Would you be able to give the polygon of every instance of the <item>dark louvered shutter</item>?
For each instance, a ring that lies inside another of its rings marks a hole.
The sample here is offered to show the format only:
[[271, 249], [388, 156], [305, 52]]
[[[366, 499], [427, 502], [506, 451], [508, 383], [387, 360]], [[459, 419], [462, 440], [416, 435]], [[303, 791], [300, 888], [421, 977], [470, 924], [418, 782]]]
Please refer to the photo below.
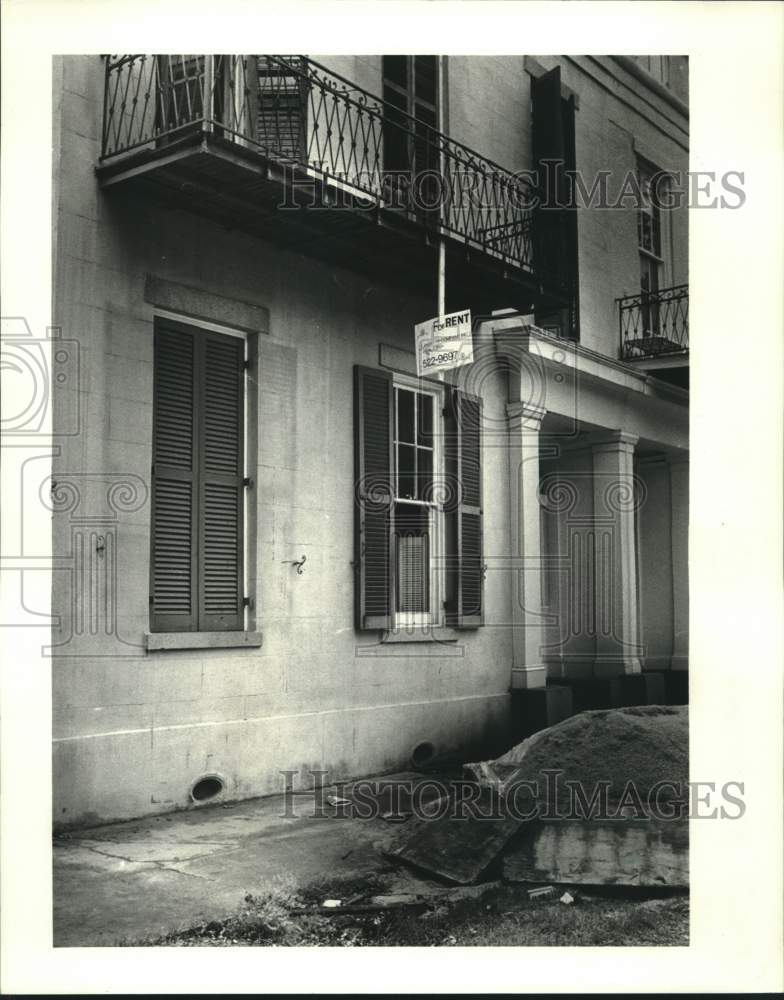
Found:
[[356, 624], [358, 629], [390, 628], [392, 624], [392, 587], [391, 542], [393, 531], [393, 455], [391, 431], [392, 381], [390, 373], [356, 366], [355, 372], [354, 407], [355, 445], [355, 573]]
[[244, 414], [243, 373], [244, 345], [240, 339], [196, 330], [170, 320], [156, 321], [155, 354], [151, 552], [151, 630], [156, 631], [201, 631], [242, 629], [244, 622], [243, 586]]
[[243, 577], [242, 554], [244, 444], [243, 439], [243, 373], [244, 345], [240, 339], [209, 333], [202, 338], [203, 354], [202, 400], [199, 408], [201, 440], [199, 543], [199, 630], [235, 630], [243, 627]]
[[532, 136], [533, 156], [542, 195], [550, 206], [535, 212], [534, 239], [535, 267], [552, 279], [563, 278], [562, 213], [556, 206], [564, 197], [564, 177], [563, 166], [556, 166], [552, 161], [563, 164], [565, 154], [562, 109], [560, 66], [531, 81], [532, 107]]
[[160, 327], [156, 329], [154, 356], [155, 363], [151, 553], [151, 626], [154, 631], [192, 631], [197, 626], [196, 564], [197, 468], [195, 412], [196, 343], [190, 334]]
[[453, 388], [449, 393], [446, 410], [445, 443], [446, 474], [449, 486], [445, 508], [447, 544], [447, 622], [457, 627], [474, 628], [483, 624], [483, 575], [481, 459], [481, 399]]
[[[579, 340], [579, 274], [578, 241], [578, 211], [573, 190], [568, 190], [566, 198], [570, 207], [564, 211], [564, 262], [567, 281], [570, 287], [570, 301], [567, 320], [568, 336], [575, 340]], [[575, 97], [571, 95], [567, 100], [562, 100], [562, 119], [564, 134], [564, 153], [566, 175], [574, 177], [576, 166]]]

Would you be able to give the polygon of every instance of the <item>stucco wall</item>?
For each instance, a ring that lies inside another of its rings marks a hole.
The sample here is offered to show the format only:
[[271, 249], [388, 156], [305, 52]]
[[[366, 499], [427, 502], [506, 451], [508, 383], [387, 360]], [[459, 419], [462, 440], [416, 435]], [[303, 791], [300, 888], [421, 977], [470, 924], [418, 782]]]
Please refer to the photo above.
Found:
[[[560, 64], [563, 85], [577, 96], [575, 119], [576, 164], [589, 191], [600, 170], [611, 170], [607, 190], [611, 200], [617, 196], [626, 177], [635, 171], [638, 155], [667, 171], [688, 171], [688, 123], [684, 115], [653, 90], [648, 90], [610, 57], [561, 57], [536, 55], [535, 64], [547, 71]], [[531, 139], [531, 77], [523, 55], [482, 57], [451, 55], [447, 61], [446, 129], [450, 136], [510, 171], [533, 170]], [[623, 207], [583, 209], [578, 214], [580, 338], [582, 345], [612, 357], [619, 356], [617, 298], [640, 293], [640, 269], [637, 248], [637, 212], [628, 199]], [[688, 282], [688, 207], [680, 203], [669, 215], [668, 264], [662, 277], [663, 286]], [[322, 63], [378, 96], [382, 90], [381, 56], [316, 56]]]
[[[353, 626], [353, 476], [352, 365], [378, 365], [380, 343], [413, 349], [413, 323], [432, 313], [432, 304], [388, 290], [185, 213], [115, 192], [100, 193], [93, 171], [98, 155], [97, 127], [101, 79], [98, 59], [68, 58], [65, 62], [55, 321], [81, 343], [81, 433], [65, 442], [53, 474], [63, 480], [84, 474], [131, 479], [150, 486], [153, 307], [144, 297], [147, 274], [267, 308], [270, 332], [259, 335], [261, 393], [257, 466], [258, 626], [265, 636], [260, 650], [205, 650], [144, 653], [141, 645], [148, 626], [149, 503], [117, 515], [117, 635], [89, 634], [68, 642], [84, 607], [71, 604], [76, 588], [70, 571], [56, 576], [54, 606], [62, 621], [53, 642], [65, 642], [53, 662], [55, 818], [61, 824], [137, 815], [186, 805], [190, 782], [207, 770], [224, 774], [232, 797], [256, 795], [281, 789], [280, 769], [326, 768], [334, 778], [404, 767], [415, 743], [429, 739], [441, 751], [505, 731], [512, 646], [507, 629], [492, 627], [509, 619], [508, 583], [502, 574], [490, 574], [486, 586], [487, 627], [449, 644], [379, 645], [377, 633], [356, 633]], [[483, 465], [484, 491], [495, 500], [486, 509], [484, 543], [488, 558], [508, 549], [507, 457], [503, 449], [487, 448]], [[484, 382], [486, 413], [503, 421], [506, 384], [500, 373]], [[59, 553], [70, 557], [72, 510], [55, 514], [54, 534]], [[106, 514], [103, 486], [85, 488], [81, 513]], [[288, 562], [305, 554], [308, 562], [301, 577]]]
[[[483, 469], [486, 626], [452, 644], [379, 644], [378, 635], [354, 631], [352, 367], [379, 364], [379, 344], [412, 350], [413, 324], [433, 314], [433, 303], [368, 281], [144, 197], [99, 189], [93, 169], [98, 159], [103, 76], [99, 57], [67, 57], [62, 61], [61, 144], [55, 152], [57, 238], [53, 322], [80, 344], [79, 390], [56, 390], [55, 415], [80, 411], [79, 433], [62, 439], [54, 465], [54, 480], [78, 482], [77, 508], [53, 491], [55, 553], [64, 560], [55, 575], [54, 608], [61, 621], [54, 634], [53, 697], [55, 820], [60, 825], [139, 815], [186, 805], [192, 781], [206, 771], [223, 774], [232, 798], [262, 794], [282, 788], [281, 770], [328, 769], [332, 779], [405, 767], [413, 745], [427, 739], [440, 751], [505, 734], [512, 655], [509, 576], [491, 568], [509, 553], [508, 449], [497, 435], [485, 443]], [[258, 336], [260, 384], [255, 499], [256, 625], [264, 633], [261, 649], [144, 652], [149, 590], [149, 482], [151, 465], [153, 304], [144, 297], [149, 275], [225, 298], [229, 317], [241, 309], [267, 317]], [[529, 165], [529, 81], [521, 56], [492, 59], [452, 58], [449, 67], [450, 129], [456, 137], [513, 170]], [[637, 279], [635, 214], [580, 213], [582, 343], [611, 357], [618, 356], [614, 296], [635, 290]], [[680, 405], [652, 400], [644, 408], [622, 394], [610, 396], [589, 381], [578, 388], [569, 372], [559, 380], [548, 374], [547, 407], [599, 426], [624, 427], [631, 422], [686, 444]], [[577, 124], [578, 165], [597, 169], [613, 158], [632, 165], [637, 111], [616, 106], [603, 88], [567, 59], [564, 81], [581, 95]], [[380, 57], [321, 57], [338, 71], [376, 93], [380, 85]], [[481, 379], [489, 425], [506, 426], [507, 381], [500, 368]], [[91, 564], [105, 569], [106, 591], [78, 596]], [[130, 482], [130, 494], [107, 503], [110, 486]], [[582, 635], [570, 651], [590, 656], [590, 637]], [[308, 559], [302, 576], [289, 564], [303, 555]], [[97, 535], [110, 539], [110, 551], [96, 552]]]

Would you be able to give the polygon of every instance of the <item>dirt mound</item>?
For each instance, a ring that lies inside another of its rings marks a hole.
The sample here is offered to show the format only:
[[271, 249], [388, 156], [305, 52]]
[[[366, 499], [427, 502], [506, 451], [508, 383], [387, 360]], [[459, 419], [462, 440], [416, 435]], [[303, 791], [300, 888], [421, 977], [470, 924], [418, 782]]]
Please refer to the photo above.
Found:
[[[466, 773], [484, 783], [494, 775], [502, 780], [512, 779], [538, 782], [540, 799], [546, 786], [545, 770], [558, 770], [564, 773], [558, 777], [558, 802], [565, 803], [570, 793], [564, 782], [579, 782], [589, 796], [599, 782], [610, 782], [609, 799], [617, 802], [629, 782], [633, 782], [638, 794], [644, 801], [652, 788], [662, 781], [672, 782], [685, 792], [688, 779], [688, 707], [642, 706], [583, 712], [532, 736], [489, 764], [467, 765]], [[678, 797], [670, 789], [662, 789], [661, 799]]]

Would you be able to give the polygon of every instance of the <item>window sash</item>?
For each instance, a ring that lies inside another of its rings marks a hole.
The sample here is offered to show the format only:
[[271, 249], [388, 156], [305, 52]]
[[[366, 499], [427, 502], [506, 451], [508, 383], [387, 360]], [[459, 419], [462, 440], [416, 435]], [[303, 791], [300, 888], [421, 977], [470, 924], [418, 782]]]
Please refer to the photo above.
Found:
[[[442, 405], [440, 389], [423, 388], [419, 380], [408, 380], [396, 375], [393, 382], [392, 431], [393, 459], [393, 487], [395, 495], [395, 507], [409, 507], [413, 510], [428, 510], [426, 553], [428, 568], [424, 589], [427, 599], [427, 611], [401, 610], [401, 554], [405, 546], [398, 531], [397, 518], [393, 535], [394, 550], [391, 554], [395, 577], [392, 592], [392, 620], [395, 627], [413, 627], [440, 624], [442, 619], [442, 595], [444, 591], [444, 543], [443, 516], [441, 508], [433, 499], [424, 499], [419, 493], [419, 451], [431, 455], [431, 484], [435, 486], [441, 476], [440, 434]], [[416, 497], [400, 495], [400, 446], [414, 450], [415, 467], [414, 472]], [[400, 392], [413, 393], [413, 442], [402, 440], [400, 430]], [[421, 444], [420, 407], [423, 396], [431, 400], [432, 414], [431, 445]]]

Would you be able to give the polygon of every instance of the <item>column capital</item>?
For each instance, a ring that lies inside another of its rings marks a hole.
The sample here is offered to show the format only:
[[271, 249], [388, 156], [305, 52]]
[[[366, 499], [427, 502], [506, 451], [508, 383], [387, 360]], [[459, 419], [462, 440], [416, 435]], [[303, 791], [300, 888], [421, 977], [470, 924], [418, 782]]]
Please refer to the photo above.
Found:
[[518, 423], [523, 428], [532, 431], [539, 431], [543, 419], [547, 411], [543, 406], [522, 401], [506, 403], [506, 409], [507, 415], [510, 425]]
[[600, 432], [596, 437], [592, 437], [590, 441], [590, 446], [593, 452], [612, 451], [620, 451], [633, 452], [639, 440], [639, 436], [620, 430], [614, 430], [606, 433]]

